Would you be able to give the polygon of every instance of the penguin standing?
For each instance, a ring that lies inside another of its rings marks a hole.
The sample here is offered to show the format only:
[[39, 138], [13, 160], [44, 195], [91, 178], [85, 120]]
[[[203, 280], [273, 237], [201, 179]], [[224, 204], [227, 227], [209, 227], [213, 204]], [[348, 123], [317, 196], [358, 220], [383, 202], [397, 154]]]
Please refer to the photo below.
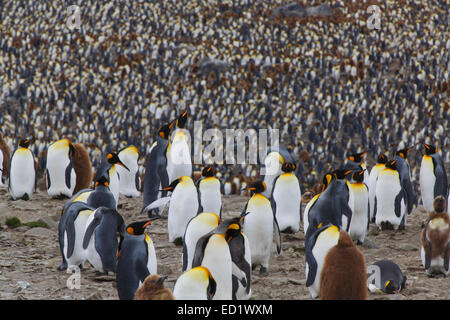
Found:
[[400, 174], [397, 170], [397, 160], [391, 160], [386, 163], [385, 168], [379, 173], [375, 193], [374, 212], [376, 225], [383, 230], [386, 229], [398, 229], [404, 220], [406, 211], [405, 192], [401, 184]]
[[10, 163], [9, 182], [9, 191], [13, 200], [21, 199], [26, 200], [31, 199], [33, 193], [36, 189], [36, 174], [34, 156], [32, 152], [28, 148], [30, 144], [30, 139], [24, 139], [19, 141], [18, 148], [13, 152]]
[[140, 156], [138, 149], [134, 146], [130, 146], [120, 150], [118, 153], [118, 156], [122, 163], [124, 163], [129, 170], [126, 170], [124, 167], [120, 166], [117, 167], [117, 171], [120, 177], [119, 190], [120, 194], [122, 194], [127, 197], [137, 197], [141, 194], [139, 190], [141, 184], [140, 180], [139, 167], [138, 163]]
[[107, 273], [115, 273], [117, 260], [118, 244], [117, 234], [123, 234], [125, 230], [125, 225], [122, 216], [114, 209], [104, 207], [100, 207], [87, 217], [86, 226], [82, 242], [82, 247], [86, 252], [86, 257], [89, 262], [97, 271]]
[[296, 164], [285, 162], [282, 166], [283, 173], [276, 178], [273, 184], [271, 199], [272, 207], [279, 225], [281, 232], [292, 233], [298, 232], [301, 218], [301, 191], [298, 179], [292, 172], [296, 169]]
[[405, 288], [406, 282], [407, 277], [403, 275], [402, 271], [396, 263], [390, 260], [383, 259], [375, 262], [367, 268], [368, 280], [368, 287], [371, 292], [377, 292], [381, 291], [388, 294], [394, 294], [398, 293]]
[[197, 181], [197, 186], [199, 195], [200, 207], [200, 212], [208, 212], [215, 213], [220, 216], [222, 211], [221, 185], [219, 180], [214, 176], [216, 172], [213, 166], [206, 166], [202, 171], [202, 178]]
[[167, 166], [167, 172], [169, 180], [169, 183], [171, 183], [176, 179], [182, 176], [192, 177], [192, 169], [191, 150], [189, 145], [190, 141], [190, 135], [188, 130], [184, 129], [187, 119], [188, 114], [186, 110], [184, 113], [177, 118], [176, 123], [176, 128], [173, 133], [173, 137], [167, 148], [166, 152]]
[[49, 145], [46, 157], [46, 165], [47, 189], [48, 195], [55, 199], [70, 198], [73, 194], [76, 184], [76, 173], [74, 167], [73, 158], [75, 151], [73, 144], [67, 139], [61, 139]]
[[376, 184], [378, 177], [379, 173], [385, 168], [385, 165], [388, 159], [387, 158], [383, 153], [382, 153], [378, 156], [376, 165], [371, 169], [369, 177], [369, 182], [368, 187], [369, 191], [370, 213], [370, 221], [373, 222], [375, 221], [374, 212], [374, 206], [375, 196]]
[[[160, 189], [165, 188], [170, 184], [167, 169], [167, 163], [166, 152], [169, 142], [170, 124], [166, 124], [159, 129], [158, 134], [147, 156], [143, 186], [143, 205], [141, 213], [147, 213], [146, 208], [147, 206], [157, 200], [160, 193]], [[161, 196], [165, 197], [168, 191], [161, 191]], [[154, 209], [156, 214], [159, 214], [159, 208]]]
[[345, 177], [347, 175], [352, 171], [349, 170], [339, 169], [332, 172], [334, 178], [330, 180], [329, 184], [309, 209], [308, 218], [308, 228], [305, 234], [305, 241], [307, 241], [311, 235], [318, 227], [320, 223], [325, 224], [330, 223], [344, 229], [348, 232], [352, 217], [352, 212], [349, 206], [349, 191]]
[[319, 297], [323, 300], [366, 300], [368, 293], [365, 261], [364, 256], [360, 249], [355, 246], [349, 234], [343, 230], [340, 230], [337, 244], [328, 251], [325, 256], [322, 269], [320, 273], [320, 278]]
[[288, 150], [281, 146], [269, 148], [268, 152], [264, 160], [264, 163], [261, 167], [261, 176], [263, 176], [264, 183], [266, 184], [266, 190], [262, 193], [267, 198], [271, 196], [274, 181], [282, 172], [281, 168], [284, 162], [294, 163], [295, 162], [292, 156]]
[[281, 253], [281, 237], [276, 216], [274, 215], [270, 201], [262, 194], [266, 189], [265, 181], [255, 181], [246, 188], [253, 194], [246, 204], [241, 216], [245, 216], [242, 225], [243, 232], [248, 238], [250, 245], [252, 268], [253, 269], [260, 264], [260, 274], [263, 275], [267, 273], [267, 271], [272, 250], [272, 242], [275, 240], [278, 255]]
[[3, 136], [2, 132], [0, 132], [0, 171], [1, 169], [0, 178], [0, 186], [5, 186], [9, 178], [9, 171], [11, 156], [10, 149], [8, 145]]
[[369, 193], [367, 185], [364, 182], [363, 183], [366, 169], [354, 172], [352, 177], [354, 182], [351, 183], [347, 181], [347, 185], [349, 190], [349, 206], [352, 212], [352, 219], [349, 228], [349, 233], [352, 239], [357, 241], [358, 244], [363, 244], [369, 225]]
[[308, 289], [312, 298], [318, 298], [320, 287], [320, 275], [324, 264], [324, 260], [326, 255], [332, 247], [333, 247], [338, 243], [340, 235], [340, 227], [330, 224], [325, 224], [320, 223], [318, 229], [317, 227], [308, 239], [305, 238], [305, 251], [306, 265], [305, 269], [306, 281], [306, 286]]
[[129, 170], [127, 166], [123, 163], [115, 152], [109, 152], [106, 157], [106, 162], [102, 163], [95, 176], [104, 176], [108, 178], [109, 184], [109, 188], [113, 195], [116, 201], [117, 206], [119, 201], [120, 185], [120, 178], [117, 169], [117, 164], [123, 167], [127, 170]]
[[142, 285], [135, 293], [134, 300], [175, 300], [172, 291], [168, 288], [164, 288], [164, 282], [168, 276], [162, 276], [155, 274], [147, 276]]
[[[401, 185], [404, 190], [404, 194], [406, 207], [406, 211], [408, 215], [412, 213], [413, 206], [418, 204], [418, 199], [417, 195], [414, 191], [413, 186], [411, 180], [410, 168], [409, 164], [407, 160], [408, 152], [413, 148], [403, 149], [399, 150], [395, 153], [394, 160], [396, 160], [396, 167], [398, 172], [400, 176]], [[401, 224], [401, 227], [404, 228], [405, 222], [404, 219]]]
[[[367, 152], [363, 152], [359, 153], [354, 153], [348, 156], [347, 159], [348, 160], [344, 166], [344, 169], [349, 170], [356, 171], [363, 170], [367, 170], [367, 167], [364, 162], [364, 157], [366, 156]], [[369, 175], [368, 171], [364, 171], [364, 178], [363, 182], [367, 185], [369, 184]]]
[[182, 245], [182, 242], [186, 227], [189, 221], [198, 214], [199, 205], [198, 194], [196, 187], [191, 178], [187, 176], [184, 176], [173, 181], [168, 187], [163, 189], [166, 191], [173, 191], [170, 197], [170, 201], [168, 213], [168, 225], [169, 241], [178, 245]]
[[421, 238], [421, 249], [420, 253], [422, 263], [428, 275], [433, 276], [442, 274], [447, 275], [449, 270], [450, 256], [450, 219], [449, 214], [446, 210], [446, 199], [442, 196], [438, 196], [434, 201], [434, 210], [430, 212], [428, 220], [422, 231]]
[[208, 268], [203, 266], [199, 266], [188, 270], [179, 276], [174, 286], [173, 293], [176, 300], [212, 300], [216, 292], [217, 284], [214, 278]]
[[73, 166], [75, 171], [76, 177], [76, 182], [75, 187], [73, 191], [73, 195], [83, 189], [89, 188], [92, 182], [93, 178], [93, 171], [91, 162], [87, 151], [84, 146], [80, 143], [71, 143], [74, 149], [74, 153], [72, 155]]
[[420, 169], [420, 185], [422, 201], [425, 209], [428, 212], [433, 211], [433, 201], [438, 196], [443, 196], [446, 200], [448, 196], [448, 186], [447, 175], [443, 161], [436, 147], [430, 145], [424, 144], [425, 148], [425, 153], [423, 156]]
[[145, 228], [151, 224], [153, 220], [160, 217], [153, 217], [152, 219], [143, 221], [135, 222], [128, 225], [119, 243], [116, 277], [118, 295], [120, 300], [131, 300], [135, 295], [136, 291], [142, 284], [148, 275], [153, 275], [157, 273], [157, 261], [155, 249], [151, 238], [145, 232]]
[[200, 213], [191, 219], [188, 223], [183, 237], [183, 241], [182, 262], [183, 262], [182, 271], [188, 270], [192, 268], [192, 262], [197, 242], [201, 237], [214, 230], [220, 224], [220, 217], [216, 213], [204, 212]]
[[204, 266], [210, 271], [217, 284], [216, 293], [213, 298], [215, 300], [232, 300], [232, 271], [233, 267], [231, 255], [228, 243], [227, 242], [227, 230], [220, 226], [219, 227], [199, 239], [197, 243], [192, 263], [192, 267]]

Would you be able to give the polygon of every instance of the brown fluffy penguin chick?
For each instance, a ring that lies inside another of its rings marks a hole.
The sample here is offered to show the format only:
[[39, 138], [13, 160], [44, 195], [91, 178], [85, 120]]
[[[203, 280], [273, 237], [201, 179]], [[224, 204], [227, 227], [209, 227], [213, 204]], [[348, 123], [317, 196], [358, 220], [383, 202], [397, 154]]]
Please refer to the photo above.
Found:
[[319, 297], [323, 300], [366, 300], [368, 294], [366, 268], [364, 257], [360, 249], [355, 246], [349, 234], [345, 231], [341, 229], [338, 243], [326, 254], [321, 274]]
[[3, 176], [6, 180], [9, 176], [9, 167], [10, 163], [11, 155], [10, 149], [4, 138], [2, 133], [0, 131], [0, 150], [2, 151], [3, 155], [2, 171], [1, 176]]
[[73, 143], [75, 151], [73, 157], [73, 164], [76, 175], [76, 185], [74, 189], [73, 194], [75, 194], [82, 189], [89, 188], [91, 184], [93, 177], [93, 172], [91, 163], [88, 152], [82, 144], [78, 143]]
[[140, 288], [139, 287], [135, 294], [134, 300], [175, 300], [171, 290], [164, 287], [164, 281], [168, 276], [162, 276], [155, 274], [146, 277], [143, 283]]

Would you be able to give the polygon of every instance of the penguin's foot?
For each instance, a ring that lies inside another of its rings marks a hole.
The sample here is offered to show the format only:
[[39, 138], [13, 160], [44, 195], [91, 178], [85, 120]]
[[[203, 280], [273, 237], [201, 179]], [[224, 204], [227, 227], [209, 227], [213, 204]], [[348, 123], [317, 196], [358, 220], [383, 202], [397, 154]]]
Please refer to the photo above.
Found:
[[358, 239], [357, 241], [356, 239], [356, 245], [361, 245], [364, 243]]
[[288, 234], [293, 234], [294, 232], [290, 226], [288, 227], [282, 231], [280, 232]]
[[259, 276], [267, 276], [268, 274], [267, 268], [262, 266], [261, 265], [259, 272]]
[[61, 200], [69, 198], [67, 196], [63, 194], [59, 194], [59, 195], [52, 196], [52, 199]]
[[26, 192], [22, 197], [21, 199], [25, 201], [26, 201], [30, 200], [30, 197]]
[[380, 223], [380, 226], [382, 231], [387, 230], [393, 230], [394, 228], [394, 227], [391, 223], [387, 221], [384, 221]]
[[405, 229], [405, 225], [399, 225], [398, 229], [396, 230], [400, 231], [404, 231]]
[[183, 245], [183, 241], [181, 237], [177, 238], [176, 238], [173, 243], [178, 246], [182, 246]]
[[252, 270], [256, 270], [254, 269], [258, 266], [256, 264], [252, 264]]
[[66, 262], [62, 262], [57, 268], [58, 271], [62, 271], [67, 270], [68, 266]]

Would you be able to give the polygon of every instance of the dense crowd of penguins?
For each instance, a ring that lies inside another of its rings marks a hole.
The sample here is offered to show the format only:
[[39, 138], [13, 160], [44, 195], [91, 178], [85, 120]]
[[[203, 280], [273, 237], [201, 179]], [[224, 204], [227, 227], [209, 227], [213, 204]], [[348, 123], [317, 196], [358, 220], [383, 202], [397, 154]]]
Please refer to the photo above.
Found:
[[[446, 4], [436, 1], [424, 3], [367, 1], [359, 3], [348, 1], [287, 5], [250, 1], [206, 3], [167, 1], [136, 2], [79, 2], [81, 23], [76, 29], [67, 29], [67, 9], [52, 2], [13, 1], [2, 4], [2, 22], [6, 31], [0, 42], [1, 89], [0, 102], [2, 184], [7, 185], [12, 198], [30, 200], [38, 184], [52, 198], [69, 198], [62, 208], [59, 232], [62, 260], [59, 271], [88, 262], [98, 271], [115, 273], [119, 298], [210, 299], [250, 299], [252, 270], [259, 265], [261, 276], [268, 272], [273, 240], [280, 255], [282, 232], [298, 232], [303, 219], [307, 284], [312, 297], [364, 299], [370, 289], [392, 293], [403, 289], [406, 278], [390, 259], [377, 262], [382, 282], [368, 283], [363, 254], [357, 245], [363, 242], [370, 223], [375, 223], [381, 230], [407, 228], [406, 217], [421, 203], [430, 214], [421, 237], [421, 257], [425, 270], [431, 275], [448, 273], [450, 244], [446, 163], [450, 161], [448, 128], [449, 60], [450, 41], [445, 36], [448, 25]], [[254, 165], [193, 165], [187, 138], [194, 121], [200, 121], [205, 129], [279, 129], [281, 147], [272, 149]], [[164, 215], [166, 207], [169, 241], [183, 246], [183, 272], [172, 290], [163, 287], [164, 276], [158, 275], [155, 248], [145, 228]], [[118, 211], [119, 196], [143, 197], [142, 220], [126, 224]], [[234, 193], [250, 197], [240, 216], [222, 220], [222, 196]], [[369, 30], [367, 7], [374, 3], [381, 8], [381, 29]], [[266, 174], [273, 164], [277, 169]]]
[[[3, 1], [2, 14], [3, 35], [0, 40], [0, 102], [2, 109], [0, 120], [6, 139], [28, 135], [35, 136], [34, 151], [37, 155], [51, 142], [64, 136], [86, 145], [94, 164], [100, 164], [102, 153], [134, 144], [145, 157], [156, 130], [188, 106], [194, 119], [204, 122], [204, 128], [280, 129], [282, 141], [298, 160], [303, 151], [297, 170], [304, 176], [301, 182], [306, 189], [321, 180], [322, 175], [344, 158], [347, 152], [368, 151], [369, 162], [375, 163], [376, 155], [387, 150], [414, 147], [411, 157], [413, 181], [417, 182], [421, 143], [435, 144], [443, 150], [444, 160], [449, 161], [448, 111], [449, 71], [448, 7], [445, 2], [435, 0], [418, 3], [411, 1], [323, 1], [327, 6], [321, 15], [305, 16], [296, 5], [282, 7], [281, 1], [142, 1], [130, 3], [119, 1], [76, 1], [62, 5], [53, 1], [29, 1]], [[366, 10], [371, 3], [380, 7], [380, 28], [371, 30], [366, 26], [371, 14]], [[255, 166], [224, 166], [219, 169], [226, 178], [242, 172], [249, 175]], [[67, 28], [73, 11], [68, 11], [69, 4], [77, 4], [80, 10], [80, 28]], [[305, 7], [317, 5], [319, 1], [304, 2]], [[13, 146], [17, 141], [7, 140]]]

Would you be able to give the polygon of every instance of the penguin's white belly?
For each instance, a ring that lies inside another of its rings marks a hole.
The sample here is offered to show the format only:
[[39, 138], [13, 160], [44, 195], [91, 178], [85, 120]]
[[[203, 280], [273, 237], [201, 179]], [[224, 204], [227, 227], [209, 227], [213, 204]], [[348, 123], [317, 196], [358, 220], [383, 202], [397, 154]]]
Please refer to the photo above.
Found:
[[[323, 231], [317, 238], [316, 243], [312, 251], [312, 253], [316, 260], [317, 264], [317, 272], [313, 284], [308, 288], [312, 298], [316, 298], [318, 296], [320, 287], [320, 274], [324, 263], [325, 257], [329, 250], [333, 247], [338, 243], [339, 236], [333, 237], [329, 237], [325, 234], [323, 234], [327, 231]], [[306, 263], [306, 277], [308, 277], [309, 269], [308, 263]]]
[[405, 203], [403, 198], [401, 204], [400, 217], [397, 217], [395, 213], [395, 199], [398, 194], [401, 190], [398, 178], [399, 177], [383, 175], [383, 177], [378, 179], [376, 186], [376, 198], [377, 206], [376, 219], [375, 223], [380, 227], [381, 222], [389, 222], [397, 229], [402, 219], [405, 212]]
[[[295, 234], [299, 229], [301, 204], [301, 191], [297, 179], [280, 177], [274, 187], [273, 194], [273, 198], [276, 204], [276, 216], [280, 231], [282, 231], [290, 227]], [[284, 179], [281, 182], [280, 179]]]
[[22, 198], [26, 193], [31, 198], [35, 185], [35, 172], [34, 161], [33, 156], [30, 150], [26, 149], [18, 149], [14, 154], [11, 161], [10, 168], [10, 192], [13, 199]]
[[65, 255], [68, 265], [75, 265], [77, 266], [84, 263], [84, 261], [88, 259], [88, 250], [83, 249], [82, 245], [85, 232], [87, 226], [93, 211], [88, 210], [84, 210], [79, 212], [78, 216], [75, 220], [74, 223], [75, 237], [74, 248], [72, 256], [67, 257], [67, 248], [68, 250], [67, 242], [68, 238], [67, 237], [67, 232], [65, 232], [64, 241], [64, 251]]
[[217, 180], [217, 185], [213, 187], [211, 186], [201, 186], [200, 190], [201, 198], [201, 203], [203, 208], [203, 212], [208, 212], [215, 213], [219, 215], [221, 210], [222, 203], [220, 191], [220, 185], [218, 181]]
[[147, 269], [149, 270], [150, 274], [157, 274], [157, 259], [155, 249], [152, 241], [149, 237], [148, 240], [147, 244], [148, 248], [147, 253], [148, 251], [148, 256]]
[[74, 169], [72, 167], [70, 174], [70, 187], [67, 186], [66, 181], [66, 169], [70, 164], [70, 160], [68, 157], [66, 150], [51, 149], [52, 151], [47, 153], [47, 162], [46, 167], [50, 182], [50, 186], [48, 186], [48, 195], [52, 197], [62, 195], [66, 196], [71, 197], [76, 183], [76, 174]]
[[171, 197], [168, 214], [168, 222], [169, 242], [173, 242], [177, 238], [183, 237], [186, 227], [190, 219], [197, 215], [198, 207], [198, 199], [197, 192], [194, 187], [190, 190], [181, 190], [176, 187], [173, 194]]
[[[440, 256], [438, 256], [430, 260], [430, 266], [428, 270], [427, 271], [426, 269], [427, 273], [432, 273], [433, 270], [438, 270], [446, 275], [448, 274], [448, 270], [445, 270], [444, 265], [444, 259]], [[420, 252], [422, 265], [425, 266], [425, 251], [422, 245], [421, 248]]]
[[216, 293], [213, 298], [213, 300], [232, 300], [232, 266], [231, 255], [227, 244], [223, 236], [219, 235], [211, 236], [207, 245], [205, 248], [204, 255], [201, 265], [209, 269], [217, 284]]
[[433, 208], [434, 194], [434, 187], [436, 180], [433, 169], [432, 157], [427, 158], [423, 157], [420, 169], [420, 184], [422, 200], [424, 208], [428, 212], [433, 211], [434, 207]]
[[125, 196], [130, 197], [140, 197], [140, 191], [136, 187], [136, 175], [138, 171], [138, 166], [133, 166], [126, 164], [130, 171], [127, 170], [121, 166], [117, 166], [116, 169], [120, 177], [119, 184], [119, 193]]
[[309, 226], [309, 211], [310, 209], [317, 200], [320, 194], [317, 194], [309, 201], [305, 207], [303, 217], [304, 234], [305, 232], [305, 235]]
[[188, 145], [183, 137], [181, 138], [176, 138], [170, 147], [170, 152], [168, 153], [167, 166], [167, 171], [170, 183], [174, 180], [183, 176], [192, 176], [192, 164], [190, 152]]
[[113, 165], [109, 171], [109, 176], [110, 180], [109, 184], [109, 188], [115, 199], [116, 203], [116, 208], [119, 202], [120, 184], [119, 176], [117, 172], [117, 166], [115, 165]]
[[189, 225], [186, 231], [184, 240], [186, 245], [187, 253], [187, 260], [186, 271], [192, 268], [192, 262], [197, 242], [201, 237], [212, 231], [216, 227], [206, 224], [200, 223], [194, 219]]
[[271, 253], [273, 237], [273, 214], [269, 208], [256, 208], [257, 211], [249, 205], [246, 210], [250, 212], [245, 218], [243, 226], [243, 232], [248, 238], [250, 244], [251, 258], [253, 264], [260, 264], [267, 268]]
[[370, 171], [369, 181], [367, 185], [369, 190], [370, 211], [370, 219], [372, 219], [374, 215], [374, 210], [376, 185], [378, 176], [381, 171], [384, 167], [384, 165], [377, 165]]
[[352, 211], [352, 217], [349, 230], [349, 233], [353, 240], [358, 240], [362, 242], [364, 241], [366, 234], [369, 216], [369, 206], [368, 193], [365, 184], [361, 186], [354, 186], [350, 189], [349, 196], [349, 205]]

